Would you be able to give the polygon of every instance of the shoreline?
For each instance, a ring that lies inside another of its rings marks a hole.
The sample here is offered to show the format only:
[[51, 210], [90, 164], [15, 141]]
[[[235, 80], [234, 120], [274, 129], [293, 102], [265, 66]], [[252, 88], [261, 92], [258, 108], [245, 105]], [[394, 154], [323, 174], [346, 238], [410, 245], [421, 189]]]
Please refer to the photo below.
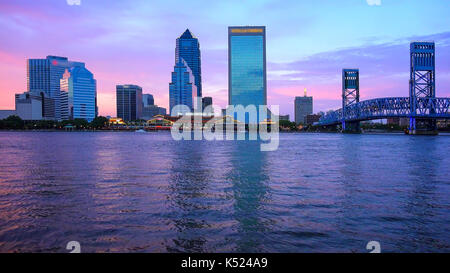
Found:
[[[7, 129], [0, 129], [0, 132], [61, 132], [72, 133], [79, 132], [77, 133], [88, 132], [92, 133], [97, 132], [116, 132], [120, 133], [125, 132], [135, 132], [139, 129], [123, 130], [115, 130], [111, 129], [97, 130], [70, 130], [48, 129], [37, 129], [29, 130]], [[387, 135], [385, 134], [394, 135], [408, 135], [401, 131], [375, 131], [365, 131], [355, 135]], [[341, 132], [337, 132], [329, 131], [331, 132], [309, 131], [284, 131], [280, 130], [279, 133], [286, 134], [322, 134], [320, 133], [327, 134], [341, 134]], [[171, 130], [147, 130], [146, 133], [168, 132]], [[446, 136], [450, 136], [450, 131], [438, 131], [439, 135]]]

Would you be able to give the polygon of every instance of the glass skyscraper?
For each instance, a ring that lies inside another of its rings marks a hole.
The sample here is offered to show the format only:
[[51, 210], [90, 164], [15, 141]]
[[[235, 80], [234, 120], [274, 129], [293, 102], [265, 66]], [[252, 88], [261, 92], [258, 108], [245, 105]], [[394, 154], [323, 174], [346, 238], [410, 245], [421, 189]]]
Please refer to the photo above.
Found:
[[132, 121], [140, 119], [142, 115], [143, 102], [142, 99], [142, 87], [135, 85], [116, 85], [116, 99], [117, 113], [117, 117], [121, 118], [126, 121]]
[[73, 67], [84, 67], [85, 63], [69, 61], [67, 57], [48, 56], [44, 59], [28, 59], [27, 64], [27, 90], [33, 94], [39, 94], [42, 92], [54, 101], [54, 109], [52, 113], [46, 112], [46, 118], [61, 120], [60, 89], [60, 80], [66, 69]]
[[265, 26], [247, 26], [243, 27], [228, 27], [228, 44], [229, 82], [228, 86], [229, 90], [229, 105], [244, 105], [242, 106], [254, 105], [257, 107], [260, 105], [267, 105], [266, 76], [266, 47]]
[[90, 71], [84, 67], [73, 67], [66, 70], [60, 82], [61, 91], [60, 98], [61, 119], [65, 120], [70, 119], [75, 119], [79, 118], [84, 119], [90, 122], [96, 117], [97, 111], [96, 99], [97, 95], [96, 88], [96, 81]]
[[180, 58], [184, 59], [187, 64], [191, 70], [194, 76], [195, 80], [195, 84], [197, 87], [197, 96], [202, 98], [202, 92], [201, 69], [201, 64], [200, 45], [198, 39], [193, 36], [189, 29], [186, 30], [176, 41], [175, 60], [175, 64], [177, 64]]
[[186, 113], [186, 111], [180, 111], [179, 108], [175, 109], [175, 106], [180, 105], [184, 105], [188, 107], [192, 111], [194, 110], [195, 102], [197, 91], [197, 87], [194, 82], [195, 80], [192, 71], [184, 59], [181, 57], [174, 67], [174, 71], [172, 73], [172, 80], [169, 86], [169, 100], [170, 108], [169, 110], [171, 115], [176, 116], [181, 115]]

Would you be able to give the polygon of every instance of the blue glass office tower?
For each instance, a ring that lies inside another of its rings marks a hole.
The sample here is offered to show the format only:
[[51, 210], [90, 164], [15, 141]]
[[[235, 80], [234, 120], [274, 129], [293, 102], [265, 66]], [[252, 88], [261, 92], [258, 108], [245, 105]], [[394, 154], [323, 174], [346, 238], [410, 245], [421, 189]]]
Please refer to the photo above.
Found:
[[177, 64], [180, 58], [183, 58], [191, 70], [194, 76], [195, 80], [195, 84], [197, 87], [197, 96], [200, 97], [202, 96], [201, 66], [200, 45], [198, 39], [193, 36], [191, 32], [187, 29], [176, 41], [175, 62]]
[[228, 30], [229, 86], [229, 105], [244, 105], [242, 106], [254, 105], [257, 107], [260, 105], [267, 105], [267, 101], [266, 97], [267, 93], [266, 74], [266, 47], [265, 26], [259, 26], [257, 27], [249, 26], [243, 27], [229, 27]]
[[96, 81], [92, 73], [84, 67], [73, 67], [66, 70], [60, 82], [61, 92], [60, 91], [61, 119], [65, 120], [70, 119], [70, 120], [79, 118], [84, 119], [90, 122], [96, 117], [97, 108], [96, 101], [97, 94], [96, 89]]
[[182, 58], [180, 58], [174, 67], [174, 71], [172, 73], [172, 80], [169, 86], [169, 97], [170, 111], [171, 115], [176, 116], [181, 115], [186, 113], [184, 112], [180, 112], [176, 109], [173, 108], [178, 105], [184, 105], [188, 107], [192, 112], [194, 109], [194, 102], [197, 94], [198, 94], [193, 73], [186, 61]]
[[60, 91], [60, 81], [66, 69], [73, 67], [84, 67], [86, 64], [79, 62], [75, 62], [69, 61], [67, 57], [48, 56], [44, 59], [28, 59], [27, 64], [27, 90], [33, 94], [38, 94], [42, 92], [54, 101], [54, 108], [53, 113], [45, 112], [46, 118], [61, 120]]

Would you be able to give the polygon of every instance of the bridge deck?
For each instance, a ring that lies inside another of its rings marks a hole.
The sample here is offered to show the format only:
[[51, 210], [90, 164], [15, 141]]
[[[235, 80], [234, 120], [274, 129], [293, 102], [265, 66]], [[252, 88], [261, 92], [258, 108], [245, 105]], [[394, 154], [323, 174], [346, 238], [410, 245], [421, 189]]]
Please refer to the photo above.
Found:
[[[345, 113], [341, 109], [327, 113], [319, 120], [318, 125], [331, 125], [338, 124], [344, 121], [348, 122], [390, 118], [397, 117], [412, 117], [419, 118], [442, 119], [450, 119], [450, 98], [431, 98], [421, 97], [417, 98], [413, 101], [414, 105], [411, 108], [411, 102], [409, 97], [390, 97], [386, 98], [380, 98], [362, 101], [347, 107]], [[411, 111], [411, 109], [415, 109], [415, 111]]]

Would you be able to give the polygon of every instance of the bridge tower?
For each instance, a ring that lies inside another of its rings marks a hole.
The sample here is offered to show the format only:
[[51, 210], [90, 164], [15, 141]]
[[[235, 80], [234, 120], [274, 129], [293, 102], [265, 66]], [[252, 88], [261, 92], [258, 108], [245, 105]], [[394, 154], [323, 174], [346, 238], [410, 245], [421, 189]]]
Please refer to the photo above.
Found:
[[[435, 86], [435, 42], [412, 42], [410, 45], [410, 108], [411, 113], [409, 127], [409, 132], [415, 134], [417, 130], [425, 130], [432, 131], [436, 130], [436, 121], [432, 119], [416, 119], [417, 109], [422, 106], [417, 105], [417, 98], [423, 97], [428, 98], [435, 98], [436, 93]], [[430, 111], [434, 111], [431, 108]]]
[[359, 102], [359, 69], [343, 69], [342, 72], [342, 129], [344, 132], [347, 131], [359, 132], [360, 130], [359, 122], [346, 122], [347, 108]]

